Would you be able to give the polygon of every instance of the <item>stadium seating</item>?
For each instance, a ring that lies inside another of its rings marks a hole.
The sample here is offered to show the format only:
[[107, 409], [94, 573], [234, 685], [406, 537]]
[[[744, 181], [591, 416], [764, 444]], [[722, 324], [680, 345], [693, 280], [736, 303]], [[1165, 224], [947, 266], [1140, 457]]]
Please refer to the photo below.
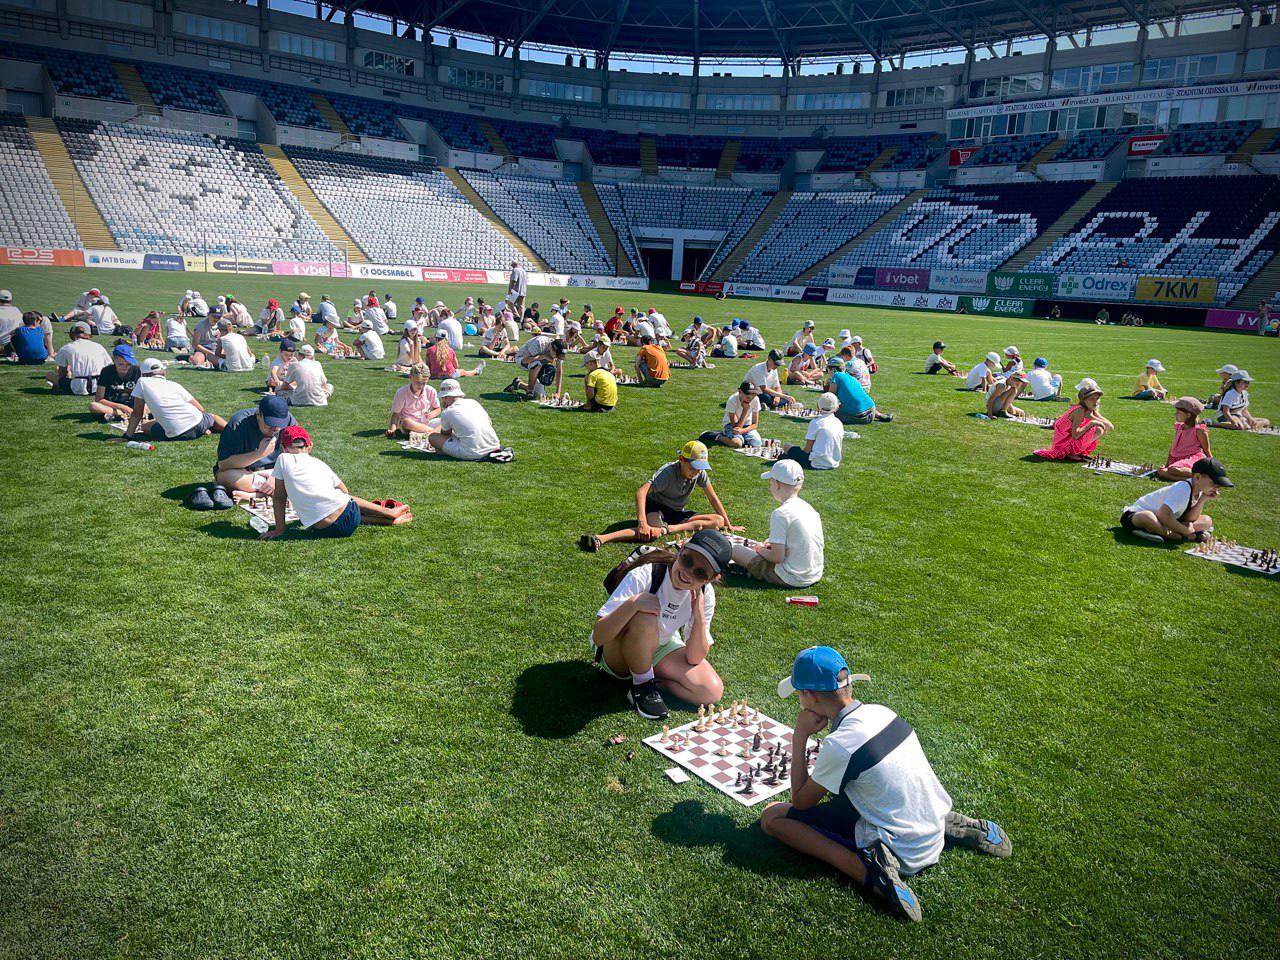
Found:
[[104, 219], [123, 250], [220, 255], [232, 254], [270, 259], [315, 260], [328, 256], [331, 247], [324, 234], [288, 191], [256, 144], [141, 125], [114, 124], [62, 119], [57, 123], [68, 150]]
[[984, 144], [962, 164], [967, 167], [996, 166], [1012, 164], [1021, 165], [1029, 160], [1044, 147], [1054, 140], [1057, 135], [1049, 133], [1000, 138]]
[[504, 222], [556, 271], [602, 275], [613, 275], [614, 269], [574, 183], [515, 176], [502, 176], [479, 170], [466, 170], [462, 173], [483, 199]]
[[740, 149], [735, 170], [746, 172], [775, 173], [783, 169], [797, 149], [820, 149], [820, 145], [814, 141], [803, 138], [786, 138], [773, 140], [754, 138], [742, 138], [740, 142]]
[[401, 104], [398, 111], [405, 117], [422, 120], [428, 123], [448, 146], [456, 150], [491, 153], [493, 149], [473, 118], [464, 114], [456, 114]]
[[490, 121], [499, 135], [516, 156], [533, 159], [556, 160], [553, 140], [556, 130], [551, 125], [535, 124], [506, 120], [494, 119]]
[[222, 80], [221, 76], [193, 70], [178, 69], [165, 65], [138, 61], [135, 65], [153, 99], [158, 106], [206, 114], [227, 115], [228, 111], [218, 92], [218, 82]]
[[1089, 214], [1078, 229], [1059, 239], [1030, 263], [1026, 269], [1066, 273], [1119, 272], [1180, 277], [1212, 277], [1219, 280], [1217, 303], [1228, 303], [1280, 246], [1280, 179], [1273, 177], [1211, 177], [1141, 178], [1122, 181]]
[[1223, 123], [1200, 123], [1186, 124], [1173, 128], [1157, 152], [1159, 156], [1165, 157], [1231, 154], [1259, 127], [1258, 121], [1240, 121]]
[[679, 134], [665, 134], [656, 138], [657, 159], [659, 167], [690, 169], [716, 169], [726, 140], [721, 137], [695, 137]]
[[[904, 267], [994, 270], [1053, 223], [1088, 189], [1088, 182], [1070, 181], [1058, 183], [1020, 183], [971, 187], [940, 187], [929, 191], [878, 232], [831, 265], [850, 270], [862, 266], [899, 266]], [[814, 280], [826, 279], [826, 270]]]
[[586, 146], [594, 162], [603, 165], [625, 167], [638, 167], [640, 163], [640, 153], [639, 140], [636, 135], [589, 128], [567, 128], [556, 135], [564, 139], [581, 140]]
[[398, 123], [389, 105], [385, 102], [337, 94], [329, 94], [328, 99], [341, 119], [354, 134], [390, 140], [407, 141], [408, 137]]
[[1052, 162], [1086, 162], [1103, 160], [1127, 137], [1143, 131], [1130, 129], [1123, 131], [1096, 129], [1079, 132], [1052, 158]]
[[751, 282], [786, 283], [860, 233], [905, 196], [904, 192], [849, 191], [820, 193], [797, 192], [791, 196], [775, 220], [736, 270], [732, 279]]
[[821, 172], [859, 172], [865, 169], [889, 146], [897, 147], [882, 169], [901, 171], [921, 169], [934, 161], [945, 147], [940, 138], [930, 132], [859, 137], [833, 137], [825, 141], [825, 152], [816, 169]]
[[513, 246], [474, 208], [445, 175], [433, 167], [421, 163], [291, 147], [285, 151], [313, 191], [354, 240], [376, 262], [484, 269], [506, 269], [512, 260], [523, 260]]
[[235, 75], [219, 76], [219, 85], [225, 88], [256, 95], [278, 123], [294, 126], [326, 130], [331, 129], [305, 90], [263, 80]]
[[1278, 132], [1268, 145], [1258, 152], [1265, 153], [1269, 153], [1280, 152], [1280, 132]]
[[905, 138], [881, 169], [888, 171], [907, 171], [924, 169], [939, 158], [947, 146], [943, 138], [936, 134], [905, 134]]
[[130, 99], [108, 58], [89, 54], [6, 42], [0, 45], [0, 57], [36, 62], [44, 65], [55, 92], [62, 95], [130, 103]]
[[22, 117], [14, 114], [0, 113], [0, 243], [22, 247], [73, 248], [81, 246], [79, 237], [49, 177], [48, 172]]

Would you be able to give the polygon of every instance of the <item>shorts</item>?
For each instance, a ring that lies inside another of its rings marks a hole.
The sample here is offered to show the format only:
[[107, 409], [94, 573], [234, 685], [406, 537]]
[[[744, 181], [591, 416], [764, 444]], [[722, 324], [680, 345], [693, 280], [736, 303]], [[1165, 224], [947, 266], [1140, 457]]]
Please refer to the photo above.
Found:
[[662, 387], [667, 381], [664, 379], [659, 379], [653, 376], [646, 364], [642, 364], [637, 367], [641, 380], [641, 386], [648, 387]]
[[351, 536], [360, 525], [362, 520], [360, 508], [356, 500], [352, 497], [337, 520], [325, 527], [312, 526], [309, 531], [318, 537], [329, 538], [343, 538]]
[[467, 461], [477, 461], [487, 459], [490, 453], [495, 451], [488, 451], [477, 453], [463, 448], [461, 437], [451, 436], [444, 441], [441, 452], [445, 455], [455, 459]]
[[653, 500], [646, 498], [644, 511], [646, 515], [650, 513], [657, 513], [665, 524], [669, 525], [685, 523], [697, 515], [692, 511], [670, 507]]
[[874, 421], [874, 407], [862, 413], [845, 413], [842, 409], [838, 409], [836, 413], [838, 419], [843, 423], [847, 425], [852, 424], [868, 424]]
[[748, 565], [746, 569], [749, 576], [753, 579], [779, 586], [788, 587], [792, 586], [778, 576], [775, 563], [771, 562], [760, 556], [756, 556]]
[[[739, 435], [746, 447], [759, 447], [763, 445], [763, 440], [758, 431], [759, 430], [751, 430], [744, 434]], [[724, 425], [719, 434], [727, 438], [733, 438], [735, 434], [732, 427], [728, 425]]]
[[1135, 511], [1127, 510], [1122, 513], [1120, 520], [1121, 528], [1127, 532], [1133, 533], [1135, 530], [1132, 520]]
[[[673, 634], [671, 638], [660, 644], [655, 652], [652, 663], [654, 667], [663, 659], [671, 653], [684, 648], [685, 644], [678, 634]], [[595, 652], [597, 665], [600, 670], [609, 676], [619, 680], [630, 680], [630, 675], [621, 675], [610, 668], [603, 658], [603, 648], [596, 645], [591, 638], [592, 646]]]
[[201, 416], [201, 421], [187, 430], [175, 436], [166, 435], [159, 421], [153, 423], [150, 429], [150, 435], [153, 440], [162, 441], [181, 441], [196, 440], [201, 438], [210, 431], [215, 421], [211, 414], [204, 412]]
[[597, 403], [594, 399], [585, 402], [584, 409], [588, 412], [599, 412], [610, 413], [615, 409], [615, 405], [605, 405]]
[[165, 344], [166, 351], [186, 350], [190, 350], [191, 346], [190, 341], [188, 337], [174, 336], [166, 337]]
[[935, 375], [941, 372], [944, 369], [940, 366], [934, 366], [936, 367], [927, 368], [923, 373], [930, 375]]
[[[786, 818], [806, 825], [853, 852], [863, 863], [872, 877], [880, 877], [881, 871], [869, 849], [859, 846], [856, 841], [856, 826], [861, 816], [844, 794], [840, 793], [810, 808], [802, 810], [792, 806], [787, 811]], [[912, 871], [904, 865], [899, 867], [902, 877], [917, 875], [928, 869], [928, 865], [918, 871]], [[892, 853], [892, 848], [881, 839], [872, 842], [882, 844]], [[901, 860], [895, 853], [895, 859]]]

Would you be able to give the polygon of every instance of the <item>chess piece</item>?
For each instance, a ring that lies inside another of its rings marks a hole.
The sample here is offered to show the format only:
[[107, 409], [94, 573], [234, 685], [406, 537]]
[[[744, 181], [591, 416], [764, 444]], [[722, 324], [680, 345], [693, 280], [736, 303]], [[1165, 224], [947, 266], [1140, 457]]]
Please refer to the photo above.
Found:
[[738, 771], [735, 780], [735, 787], [739, 787], [742, 783], [742, 775], [741, 771]]
[[699, 705], [698, 715], [698, 719], [696, 728], [698, 732], [705, 732], [706, 728], [706, 709], [704, 705]]
[[727, 747], [722, 740], [719, 747], [716, 751], [718, 756], [723, 757], [728, 756], [729, 752]]
[[755, 752], [760, 750], [761, 746], [761, 735], [758, 729], [754, 735], [752, 741], [752, 751]]
[[662, 735], [661, 742], [668, 745], [671, 741], [669, 725], [664, 724], [662, 730]]

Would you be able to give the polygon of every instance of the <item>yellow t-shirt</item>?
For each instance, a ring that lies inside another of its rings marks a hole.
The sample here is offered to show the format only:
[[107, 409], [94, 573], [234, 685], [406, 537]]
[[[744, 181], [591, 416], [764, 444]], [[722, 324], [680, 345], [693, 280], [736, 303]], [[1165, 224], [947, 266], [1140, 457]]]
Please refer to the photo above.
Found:
[[1140, 392], [1150, 389], [1157, 390], [1161, 389], [1161, 385], [1155, 373], [1144, 372], [1138, 379], [1137, 384], [1137, 390]]
[[610, 372], [598, 367], [589, 373], [585, 380], [585, 386], [592, 388], [595, 392], [595, 403], [605, 406], [616, 406], [618, 399], [618, 388], [616, 379]]

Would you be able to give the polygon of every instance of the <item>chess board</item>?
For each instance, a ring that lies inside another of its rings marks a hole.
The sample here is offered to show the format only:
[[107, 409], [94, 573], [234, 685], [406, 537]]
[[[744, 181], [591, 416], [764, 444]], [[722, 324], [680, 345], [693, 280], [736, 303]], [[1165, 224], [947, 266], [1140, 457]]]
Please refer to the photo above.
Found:
[[744, 446], [740, 448], [731, 448], [734, 452], [745, 456], [757, 458], [772, 462], [779, 459], [786, 449], [786, 445], [780, 441], [774, 440], [765, 440], [763, 446], [756, 447]]
[[558, 400], [550, 398], [545, 398], [537, 402], [537, 406], [545, 408], [572, 410], [580, 409], [584, 406], [583, 402], [567, 398], [562, 398]]
[[1268, 427], [1264, 428], [1259, 428], [1247, 431], [1248, 432], [1254, 434], [1268, 436], [1280, 436], [1280, 427]]
[[637, 377], [633, 377], [625, 375], [621, 375], [615, 378], [618, 385], [639, 385], [641, 381]]
[[698, 366], [688, 363], [682, 362], [680, 363], [668, 363], [669, 369], [683, 369], [687, 370], [698, 369], [706, 369], [708, 370], [715, 369], [715, 365], [710, 363], [706, 363], [700, 366]]
[[[275, 523], [273, 498], [264, 496], [241, 500], [236, 504], [248, 513], [250, 518], [250, 525], [257, 531], [261, 533], [273, 528]], [[298, 522], [299, 518], [294, 509], [291, 502], [286, 508], [286, 525]]]
[[804, 407], [803, 405], [796, 404], [775, 408], [771, 411], [786, 418], [805, 420], [812, 420], [822, 415], [818, 410]]
[[1256, 554], [1266, 554], [1265, 550], [1242, 546], [1233, 542], [1211, 540], [1205, 543], [1198, 544], [1186, 550], [1187, 554], [1203, 559], [1273, 576], [1280, 574], [1280, 562], [1270, 567], [1253, 559]]
[[[733, 547], [742, 546], [753, 549], [761, 544], [761, 541], [754, 540], [735, 533], [726, 533], [725, 537]], [[677, 538], [666, 542], [666, 547], [678, 551], [690, 538], [692, 534], [680, 534]]]
[[[794, 729], [759, 713], [759, 721], [740, 725], [729, 722], [716, 723], [709, 719], [703, 732], [697, 732], [697, 719], [669, 731], [670, 742], [664, 744], [661, 732], [642, 741], [660, 754], [672, 760], [722, 793], [744, 806], [750, 807], [786, 792], [790, 786], [790, 775], [773, 785], [763, 782], [767, 774], [756, 777], [749, 792], [742, 786], [735, 786], [735, 778], [750, 766], [752, 770], [765, 763], [771, 744], [790, 751]], [[750, 749], [757, 726], [761, 732], [761, 748], [751, 754], [750, 759], [742, 756], [744, 748]], [[722, 757], [716, 754], [723, 743], [729, 754]], [[811, 737], [810, 744], [817, 744]]]
[[1140, 465], [1111, 460], [1103, 459], [1083, 462], [1081, 466], [1096, 473], [1112, 474], [1137, 478], [1150, 478], [1155, 476], [1156, 468], [1146, 465]]
[[1028, 417], [1008, 417], [1007, 421], [1044, 428], [1054, 427], [1055, 422], [1054, 418], [1046, 417], [1030, 416]]
[[413, 451], [430, 454], [435, 454], [438, 452], [429, 443], [425, 434], [415, 434], [407, 440], [398, 441], [398, 445], [404, 450]]

